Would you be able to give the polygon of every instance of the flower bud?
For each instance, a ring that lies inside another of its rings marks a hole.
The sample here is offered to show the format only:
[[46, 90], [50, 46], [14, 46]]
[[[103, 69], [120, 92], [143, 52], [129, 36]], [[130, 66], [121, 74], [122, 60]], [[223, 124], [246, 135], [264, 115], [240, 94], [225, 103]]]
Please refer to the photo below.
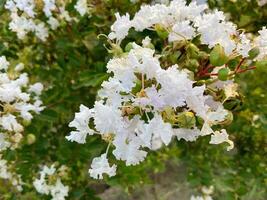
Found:
[[160, 38], [164, 39], [168, 38], [169, 33], [163, 28], [165, 27], [160, 26], [162, 25], [156, 24], [155, 27], [156, 32]]
[[164, 120], [165, 121], [170, 122], [168, 123], [174, 124], [176, 119], [175, 116], [176, 118], [174, 111], [172, 107], [165, 107], [164, 109], [163, 116], [162, 116]]
[[195, 127], [196, 120], [194, 114], [195, 113], [189, 112], [185, 112], [178, 114], [176, 117], [176, 121], [178, 124], [180, 128], [191, 128]]
[[197, 46], [192, 43], [191, 43], [187, 46], [186, 50], [188, 54], [189, 54], [191, 58], [198, 58], [199, 56], [199, 50]]
[[225, 68], [223, 68], [219, 70], [218, 73], [218, 79], [222, 81], [226, 81], [228, 78], [229, 73], [229, 69]]
[[174, 53], [169, 56], [172, 63], [177, 63], [177, 61], [179, 57], [181, 54], [181, 52], [179, 51], [175, 51]]
[[25, 118], [22, 122], [22, 125], [25, 127], [29, 126], [31, 123], [31, 121], [29, 120], [25, 120]]
[[20, 133], [17, 133], [11, 136], [11, 141], [15, 143], [19, 143], [23, 137], [24, 136]]
[[130, 52], [131, 49], [133, 49], [133, 44], [134, 43], [130, 42], [125, 46], [125, 52]]
[[197, 69], [199, 65], [199, 62], [195, 59], [190, 59], [188, 62], [188, 69], [192, 70], [190, 71], [195, 71], [195, 69]]
[[36, 139], [35, 135], [33, 134], [27, 134], [26, 141], [28, 145], [30, 145], [34, 143], [35, 143]]
[[224, 48], [222, 46], [218, 45], [216, 45], [212, 50], [210, 54], [210, 63], [214, 66], [220, 66], [224, 65], [227, 61], [228, 59], [224, 51]]
[[248, 53], [249, 55], [249, 59], [253, 60], [255, 58], [259, 55], [260, 51], [259, 52], [259, 48], [255, 47], [256, 48], [252, 48]]

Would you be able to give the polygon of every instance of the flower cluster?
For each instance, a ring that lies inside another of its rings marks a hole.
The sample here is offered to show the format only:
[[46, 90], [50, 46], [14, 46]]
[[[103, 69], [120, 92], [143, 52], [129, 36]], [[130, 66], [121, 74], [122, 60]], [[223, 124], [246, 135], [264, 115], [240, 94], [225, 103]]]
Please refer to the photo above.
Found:
[[23, 183], [21, 179], [21, 176], [11, 170], [10, 168], [12, 168], [12, 165], [8, 164], [8, 162], [6, 160], [2, 159], [0, 159], [0, 178], [2, 179], [9, 180], [14, 187], [19, 191], [22, 191], [22, 187]]
[[[195, 1], [187, 6], [185, 0], [173, 0], [169, 5], [161, 4], [156, 4], [152, 6], [148, 5], [142, 6], [140, 10], [135, 15], [131, 21], [129, 14], [121, 16], [117, 13], [116, 16], [117, 20], [111, 27], [112, 32], [109, 34], [109, 38], [120, 41], [126, 37], [130, 28], [132, 28], [138, 31], [142, 31], [146, 29], [152, 29], [163, 32], [168, 38], [169, 42], [172, 42], [192, 39], [198, 35], [200, 35], [201, 42], [211, 48], [218, 44], [222, 45], [226, 53], [229, 55], [234, 52], [246, 57], [251, 47], [245, 35], [239, 35], [234, 24], [225, 20], [227, 19], [221, 11], [215, 11], [211, 13], [207, 13], [203, 12], [207, 9], [207, 4], [202, 4], [198, 5]], [[235, 36], [241, 40], [234, 40]]]
[[[206, 11], [207, 6], [203, 4], [199, 5], [194, 2], [188, 5], [184, 0], [175, 0], [167, 4], [143, 5], [130, 21], [129, 13], [123, 16], [116, 14], [117, 19], [111, 27], [111, 32], [108, 36], [112, 48], [110, 52], [114, 53], [114, 58], [109, 61], [107, 65], [108, 72], [113, 75], [107, 80], [103, 82], [94, 106], [91, 110], [84, 105], [80, 105], [80, 112], [76, 113], [74, 119], [68, 126], [75, 128], [66, 139], [84, 144], [88, 135], [100, 134], [102, 139], [109, 143], [107, 151], [99, 157], [94, 158], [89, 173], [91, 177], [102, 179], [104, 174], [115, 176], [116, 164], [110, 166], [107, 159], [109, 147], [115, 148], [112, 152], [116, 159], [125, 161], [126, 165], [136, 165], [143, 161], [147, 155], [148, 150], [156, 150], [165, 145], [169, 145], [174, 136], [179, 140], [194, 141], [199, 137], [209, 135], [211, 136], [210, 144], [228, 143], [227, 151], [232, 149], [234, 145], [223, 126], [229, 124], [232, 120], [232, 113], [228, 110], [232, 110], [237, 107], [235, 98], [240, 98], [237, 91], [238, 87], [234, 80], [235, 75], [256, 68], [252, 64], [259, 54], [259, 50], [248, 38], [244, 33], [239, 33], [235, 25], [227, 21], [223, 13], [218, 11], [210, 12]], [[159, 38], [163, 40], [163, 48], [155, 50], [152, 39], [146, 37], [142, 42], [142, 47], [134, 42], [126, 44], [124, 53], [120, 45], [123, 39], [127, 36], [130, 29], [140, 32], [146, 29], [157, 33]]]
[[259, 48], [260, 53], [258, 57], [256, 58], [259, 59], [266, 59], [267, 57], [267, 31], [266, 27], [263, 27], [262, 30], [259, 31], [259, 35], [256, 39], [256, 43]]
[[[42, 101], [40, 100], [40, 96], [43, 89], [43, 85], [41, 83], [29, 84], [29, 79], [27, 73], [21, 73], [24, 67], [22, 63], [17, 64], [15, 67], [11, 67], [5, 56], [0, 56], [0, 104], [1, 108], [0, 115], [0, 158], [4, 150], [10, 149], [14, 149], [18, 147], [23, 137], [24, 126], [28, 125], [33, 117], [33, 113], [38, 113], [43, 110]], [[8, 163], [6, 160], [2, 159], [0, 161], [0, 178], [9, 180], [12, 184], [14, 186], [20, 191], [22, 190], [22, 182], [20, 176], [11, 170], [13, 165]]]
[[259, 6], [265, 6], [267, 4], [267, 0], [257, 0]]
[[38, 193], [43, 194], [50, 195], [52, 196], [52, 200], [65, 200], [65, 197], [69, 196], [68, 195], [69, 187], [62, 184], [61, 177], [65, 176], [66, 172], [66, 167], [62, 166], [58, 169], [56, 169], [54, 165], [49, 166], [51, 167], [45, 166], [44, 165], [42, 169], [40, 172], [40, 177], [34, 180], [33, 185], [37, 191]]
[[43, 89], [43, 85], [41, 83], [29, 84], [29, 79], [27, 73], [21, 73], [24, 67], [22, 63], [19, 64], [12, 68], [8, 66], [11, 64], [9, 63], [3, 55], [0, 58], [0, 104], [1, 108], [0, 119], [0, 152], [8, 148], [13, 149], [17, 147], [19, 143], [22, 138], [23, 126], [29, 124], [29, 123], [33, 117], [33, 113], [38, 113], [43, 110], [42, 102], [39, 98]]
[[[41, 40], [45, 42], [49, 35], [49, 28], [52, 30], [56, 30], [60, 25], [62, 21], [70, 22], [77, 19], [70, 16], [69, 12], [65, 9], [66, 5], [65, 1], [59, 0], [42, 0], [38, 1], [30, 0], [7, 0], [5, 7], [7, 9], [11, 12], [11, 21], [9, 25], [9, 29], [17, 34], [19, 39], [23, 39], [28, 33], [32, 32]], [[78, 0], [74, 7], [77, 11], [82, 16], [88, 13], [88, 9], [87, 0]], [[45, 21], [42, 21], [42, 15], [46, 16], [45, 17]]]
[[190, 199], [191, 200], [212, 200], [214, 199], [210, 196], [212, 195], [214, 191], [214, 187], [213, 186], [207, 187], [203, 186], [201, 189], [201, 192], [204, 194], [201, 196], [196, 196], [192, 195]]
[[[232, 146], [233, 145], [224, 129], [213, 132], [211, 126], [224, 122], [227, 118], [229, 114], [218, 101], [216, 104], [210, 95], [205, 95], [205, 86], [194, 86], [194, 80], [190, 79], [188, 71], [180, 69], [178, 65], [174, 65], [164, 69], [161, 67], [158, 56], [154, 54], [154, 50], [133, 44], [133, 49], [127, 54], [121, 57], [110, 60], [107, 65], [108, 71], [115, 75], [107, 81], [103, 82], [102, 88], [99, 92], [100, 100], [96, 102], [94, 108], [90, 109], [81, 104], [80, 112], [75, 114], [75, 119], [70, 123], [70, 127], [74, 127], [78, 130], [70, 132], [72, 133], [66, 138], [71, 141], [75, 141], [79, 143], [85, 143], [87, 135], [99, 134], [115, 146], [113, 153], [117, 159], [125, 161], [127, 165], [135, 165], [144, 160], [147, 154], [146, 149], [156, 150], [164, 144], [167, 146], [175, 135], [179, 140], [184, 139], [188, 141], [194, 141], [200, 136], [212, 134], [211, 144], [216, 144], [227, 142]], [[115, 175], [115, 166], [110, 167], [107, 163], [106, 154], [104, 154], [99, 158], [95, 158], [89, 172], [93, 178], [102, 178], [102, 173], [108, 173], [110, 176]], [[202, 127], [197, 127], [196, 118], [201, 118], [203, 121]], [[93, 119], [95, 129], [89, 128], [90, 119]]]

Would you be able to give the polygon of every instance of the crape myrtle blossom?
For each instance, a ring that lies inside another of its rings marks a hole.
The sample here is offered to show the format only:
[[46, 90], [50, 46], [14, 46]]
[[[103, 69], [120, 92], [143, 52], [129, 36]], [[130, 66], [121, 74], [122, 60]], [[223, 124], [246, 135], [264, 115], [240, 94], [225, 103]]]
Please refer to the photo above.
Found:
[[174, 0], [167, 4], [144, 5], [131, 19], [128, 13], [122, 16], [118, 13], [116, 13], [116, 20], [111, 27], [111, 32], [108, 37], [112, 40], [116, 39], [119, 44], [128, 34], [129, 29], [132, 28], [137, 31], [142, 31], [146, 29], [153, 30], [161, 29], [167, 31], [169, 42], [178, 42], [184, 40], [190, 40], [199, 35], [202, 43], [203, 44], [207, 44], [209, 48], [213, 48], [217, 43], [223, 46], [226, 54], [229, 55], [237, 53], [245, 57], [248, 57], [248, 52], [251, 48], [250, 42], [243, 33], [239, 34], [235, 25], [227, 20], [223, 12], [215, 10], [211, 12], [207, 12], [207, 4], [198, 4], [197, 2], [193, 2], [187, 5], [185, 0]]
[[23, 70], [23, 64], [18, 64], [13, 68], [3, 55], [0, 58], [0, 70], [1, 68], [0, 77], [0, 105], [2, 108], [0, 115], [0, 127], [1, 131], [0, 136], [0, 151], [4, 150], [10, 147], [12, 149], [17, 147], [19, 142], [22, 138], [22, 133], [24, 129], [23, 124], [30, 122], [33, 117], [34, 113], [39, 114], [43, 109], [42, 102], [39, 97], [43, 89], [43, 85], [40, 83], [36, 83], [31, 85], [29, 82], [28, 74], [20, 71]]
[[[84, 144], [88, 135], [98, 135], [109, 144], [106, 152], [99, 157], [93, 159], [89, 173], [91, 177], [102, 179], [104, 174], [114, 177], [117, 165], [108, 163], [108, 156], [112, 153], [116, 159], [124, 161], [127, 166], [136, 165], [145, 160], [150, 149], [154, 151], [164, 146], [169, 145], [174, 138], [191, 142], [195, 141], [200, 137], [210, 137], [210, 144], [228, 143], [227, 151], [231, 150], [234, 146], [224, 127], [232, 121], [231, 107], [227, 106], [228, 101], [238, 98], [237, 85], [234, 81], [234, 75], [253, 68], [256, 47], [264, 48], [265, 28], [260, 33], [258, 45], [253, 44], [245, 34], [238, 31], [233, 23], [229, 22], [221, 11], [207, 11], [207, 4], [199, 4], [195, 2], [188, 4], [183, 0], [175, 0], [168, 2], [150, 5], [143, 5], [137, 13], [131, 18], [127, 12], [124, 16], [116, 12], [116, 19], [107, 38], [114, 56], [107, 64], [107, 72], [111, 75], [108, 80], [103, 82], [99, 91], [97, 100], [92, 108], [81, 105], [69, 127], [74, 128], [65, 139]], [[154, 38], [144, 37], [141, 46], [133, 41], [124, 46], [124, 53], [121, 46], [122, 40], [127, 37], [130, 29], [141, 32], [147, 29], [156, 32], [163, 45], [161, 50], [153, 45]], [[240, 64], [230, 67], [227, 62], [231, 59]], [[254, 58], [250, 58], [252, 49], [254, 53]], [[174, 56], [177, 51], [181, 55]]]
[[193, 195], [190, 197], [190, 200], [213, 200], [212, 196], [211, 196], [214, 192], [214, 186], [208, 186], [210, 187], [204, 186], [202, 186], [201, 189], [202, 194], [201, 196], [197, 196]]
[[[195, 141], [199, 136], [218, 134], [212, 130], [212, 126], [224, 121], [229, 113], [221, 106], [215, 110], [209, 106], [206, 101], [209, 96], [204, 94], [205, 86], [193, 86], [195, 81], [190, 79], [187, 71], [180, 69], [178, 65], [171, 66], [166, 69], [162, 68], [159, 61], [159, 56], [155, 55], [155, 51], [149, 48], [146, 48], [133, 43], [133, 49], [128, 53], [110, 60], [107, 65], [108, 71], [114, 75], [107, 81], [103, 81], [102, 88], [99, 92], [99, 100], [95, 102], [94, 107], [90, 109], [83, 105], [80, 106], [80, 112], [76, 113], [74, 119], [69, 126], [77, 129], [71, 132], [66, 138], [71, 141], [75, 141], [79, 143], [85, 143], [87, 135], [91, 135], [95, 134], [99, 135], [115, 149], [112, 152], [116, 159], [125, 161], [126, 165], [136, 165], [143, 161], [147, 155], [147, 149], [155, 150], [159, 148], [163, 145], [168, 145], [175, 136], [178, 140], [183, 139], [187, 141]], [[108, 152], [93, 160], [89, 174], [94, 178], [103, 178], [102, 173], [111, 176], [115, 175], [116, 166], [108, 164], [107, 155]], [[202, 118], [204, 122], [203, 127], [198, 127], [194, 124], [192, 128], [179, 127], [176, 123], [175, 118], [185, 111], [190, 112], [194, 115], [198, 116]], [[212, 143], [222, 143], [224, 138], [214, 136]], [[171, 116], [166, 116], [166, 112], [171, 112]], [[225, 138], [225, 142], [228, 142], [228, 138]]]
[[39, 173], [39, 178], [37, 178], [33, 181], [33, 185], [38, 193], [43, 194], [49, 195], [53, 196], [51, 200], [66, 200], [64, 199], [68, 196], [69, 188], [69, 187], [64, 185], [62, 182], [61, 178], [64, 174], [65, 167], [61, 166], [60, 168], [56, 169], [54, 165], [52, 165], [49, 167], [45, 165]]
[[[1, 158], [1, 154], [0, 157], [0, 178], [6, 180], [8, 180], [18, 191], [22, 191], [23, 187], [22, 189], [23, 183], [21, 179], [21, 176], [11, 170], [12, 166], [12, 165], [9, 164], [8, 161]], [[13, 167], [14, 169], [14, 166]]]
[[259, 35], [255, 40], [256, 45], [260, 48], [259, 49], [260, 53], [256, 59], [259, 60], [266, 58], [267, 58], [267, 31], [266, 27], [263, 27], [262, 30], [259, 31]]
[[[49, 29], [56, 30], [60, 25], [63, 20], [69, 22], [78, 20], [74, 17], [71, 17], [68, 11], [65, 9], [66, 5], [65, 1], [49, 0], [42, 0], [38, 1], [30, 0], [7, 0], [5, 4], [5, 8], [10, 11], [10, 15], [11, 21], [9, 24], [9, 29], [17, 34], [18, 39], [24, 39], [28, 33], [32, 32], [42, 41], [46, 41], [49, 35]], [[83, 16], [89, 12], [87, 2], [87, 0], [78, 0], [74, 7], [81, 16]], [[45, 21], [42, 21], [43, 16], [45, 16]]]

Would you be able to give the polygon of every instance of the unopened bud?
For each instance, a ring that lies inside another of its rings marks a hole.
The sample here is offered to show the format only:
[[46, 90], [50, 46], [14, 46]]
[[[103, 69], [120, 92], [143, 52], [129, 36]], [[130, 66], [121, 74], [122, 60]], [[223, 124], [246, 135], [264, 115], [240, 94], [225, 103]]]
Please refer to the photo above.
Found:
[[222, 81], [226, 81], [228, 78], [229, 73], [229, 69], [225, 68], [223, 68], [219, 70], [218, 73], [218, 79]]
[[28, 145], [32, 145], [31, 144], [35, 143], [36, 139], [35, 135], [33, 134], [28, 134], [26, 138], [26, 141]]
[[255, 58], [259, 55], [260, 51], [259, 48], [256, 47], [252, 49], [248, 52], [249, 56], [249, 59], [253, 60]]
[[178, 124], [180, 128], [191, 128], [195, 127], [196, 120], [194, 114], [195, 113], [189, 112], [185, 112], [178, 114], [176, 117], [176, 121]]
[[156, 27], [155, 28], [156, 32], [160, 38], [164, 39], [168, 38], [169, 33], [165, 30], [165, 28], [158, 24], [154, 26]]
[[25, 127], [30, 125], [31, 123], [31, 121], [29, 120], [25, 120], [25, 118], [22, 122], [23, 126]]
[[210, 53], [210, 63], [214, 66], [220, 66], [224, 65], [227, 61], [228, 59], [224, 51], [224, 48], [221, 46], [220, 45], [216, 45], [212, 50]]
[[188, 46], [187, 44], [186, 50], [188, 54], [189, 54], [191, 58], [198, 58], [199, 56], [199, 50], [197, 46], [192, 43], [191, 42]]
[[130, 42], [125, 46], [124, 50], [125, 48], [125, 52], [131, 52], [129, 51], [133, 49], [133, 44], [134, 43]]

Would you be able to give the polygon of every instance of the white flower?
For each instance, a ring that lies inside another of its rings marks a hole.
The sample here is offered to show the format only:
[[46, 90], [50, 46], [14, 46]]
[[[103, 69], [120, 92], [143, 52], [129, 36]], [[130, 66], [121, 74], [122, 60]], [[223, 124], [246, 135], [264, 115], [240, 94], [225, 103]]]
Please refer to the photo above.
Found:
[[188, 79], [188, 75], [184, 72], [177, 69], [178, 67], [179, 66], [175, 65], [171, 67], [170, 67], [166, 70], [158, 70], [157, 73], [157, 81], [161, 84], [161, 88], [158, 92], [164, 100], [166, 106], [179, 107], [185, 105], [185, 102], [188, 90], [192, 88], [192, 81]]
[[7, 179], [11, 179], [12, 175], [11, 174], [8, 170], [7, 161], [2, 159], [0, 161], [0, 178]]
[[69, 127], [74, 127], [78, 130], [76, 131], [71, 131], [70, 135], [65, 137], [67, 138], [66, 139], [70, 141], [75, 141], [75, 142], [84, 144], [86, 141], [87, 134], [92, 135], [94, 134], [94, 130], [90, 129], [89, 126], [89, 121], [93, 116], [93, 110], [91, 110], [85, 106], [84, 105], [80, 105], [80, 112], [76, 113], [75, 112], [75, 117], [73, 121], [71, 123], [70, 121]]
[[125, 36], [127, 36], [129, 30], [132, 26], [128, 12], [126, 15], [122, 16], [118, 15], [120, 14], [118, 13], [115, 14], [116, 18], [116, 22], [111, 26], [111, 31], [112, 31], [108, 36], [111, 40], [116, 39], [120, 41], [121, 40], [125, 38]]
[[79, 13], [82, 17], [83, 16], [88, 12], [88, 9], [87, 0], [78, 0], [75, 6], [74, 7]]
[[255, 59], [260, 60], [266, 57], [267, 55], [267, 31], [266, 27], [263, 27], [262, 30], [259, 31], [259, 35], [256, 39], [256, 44], [259, 48], [260, 53], [257, 57], [257, 58]]
[[[20, 72], [23, 68], [25, 66], [21, 63], [15, 66], [16, 74], [8, 69], [9, 65], [4, 57], [0, 57], [0, 65], [7, 69], [4, 71], [0, 72], [0, 97], [1, 105], [3, 110], [0, 116], [0, 125], [2, 129], [3, 135], [1, 135], [0, 149], [6, 149], [7, 147], [13, 149], [19, 146], [18, 144], [22, 138], [22, 134], [20, 134], [24, 129], [21, 124], [23, 119], [30, 121], [33, 117], [33, 112], [38, 113], [44, 109], [42, 106], [42, 101], [38, 99], [41, 94], [42, 84], [40, 83], [36, 83], [32, 85], [29, 85], [29, 81], [28, 74], [24, 73], [20, 74]], [[34, 92], [35, 96], [31, 96], [30, 92]], [[13, 142], [8, 144], [11, 145], [7, 145], [8, 140]]]
[[[153, 134], [150, 136], [150, 140], [155, 140], [160, 139], [160, 141], [167, 145], [169, 144], [171, 140], [173, 135], [173, 131], [171, 126], [169, 123], [165, 123], [160, 115], [156, 114], [153, 119], [149, 122], [148, 130]], [[152, 149], [156, 149], [157, 148], [153, 148], [153, 142], [152, 144]], [[148, 133], [143, 133], [146, 134]]]
[[145, 39], [142, 40], [142, 46], [145, 47], [149, 48], [149, 46], [151, 43], [151, 38], [148, 36], [146, 36]]
[[178, 140], [185, 139], [183, 140], [188, 141], [193, 142], [191, 141], [196, 141], [196, 140], [200, 135], [200, 130], [196, 128], [192, 129], [178, 128], [180, 129], [174, 129], [173, 132], [174, 130], [174, 135], [176, 136]]
[[58, 20], [57, 19], [53, 17], [49, 17], [48, 21], [47, 22], [50, 26], [52, 30], [56, 30], [60, 25]]
[[231, 150], [232, 148], [233, 150], [234, 145], [232, 141], [228, 139], [230, 138], [229, 137], [225, 129], [220, 130], [222, 131], [215, 131], [213, 135], [211, 135], [210, 145], [211, 144], [220, 144], [226, 142], [230, 145], [227, 147], [227, 151]]
[[116, 172], [116, 165], [112, 165], [110, 168], [110, 166], [107, 159], [107, 155], [105, 154], [103, 154], [99, 157], [94, 158], [91, 165], [91, 169], [89, 169], [89, 172], [90, 176], [96, 179], [103, 179], [103, 174], [107, 174], [110, 177], [114, 176]]
[[23, 130], [23, 126], [18, 123], [15, 116], [11, 114], [9, 114], [2, 116], [0, 119], [0, 124], [3, 128], [4, 129], [10, 131], [18, 132], [22, 132]]
[[149, 48], [143, 48], [140, 46], [134, 43], [133, 44], [133, 49], [129, 52], [128, 57], [128, 64], [132, 70], [137, 73], [140, 73], [147, 76], [148, 80], [149, 79], [156, 76], [158, 70], [161, 70], [160, 64], [157, 58], [156, 59], [153, 55], [155, 51]]
[[263, 5], [267, 4], [267, 0], [257, 0], [259, 6], [265, 6]]
[[221, 11], [216, 11], [213, 13], [205, 14], [196, 18], [195, 23], [198, 32], [201, 33], [201, 40], [203, 44], [207, 44], [210, 48], [214, 47], [217, 43], [224, 47], [225, 53], [229, 56], [235, 48], [235, 43], [232, 39], [231, 37], [232, 35], [236, 35], [236, 28], [234, 24], [225, 21], [225, 17]]
[[66, 9], [65, 11], [65, 7], [59, 7], [60, 15], [59, 13], [59, 18], [60, 18], [67, 21], [67, 22], [71, 22], [73, 19], [69, 14], [69, 13]]
[[196, 196], [192, 195], [190, 199], [191, 200], [213, 200], [211, 196], [207, 195], [203, 196]]
[[[69, 187], [62, 184], [61, 179], [60, 179], [58, 174], [56, 174], [56, 169], [53, 164], [49, 167], [45, 165], [41, 171], [40, 172], [40, 176], [39, 180], [37, 177], [33, 182], [33, 185], [38, 193], [43, 194], [49, 195], [49, 193], [52, 197], [52, 200], [65, 200], [65, 196], [66, 198], [68, 195]], [[51, 175], [53, 175], [57, 178], [55, 184], [49, 184], [47, 180]]]
[[123, 100], [129, 99], [129, 96], [124, 96], [120, 95], [120, 92], [124, 92], [129, 90], [128, 88], [128, 84], [124, 87], [121, 82], [118, 79], [111, 77], [107, 80], [109, 81], [104, 81], [101, 86], [103, 87], [98, 91], [99, 98], [100, 97], [104, 99], [107, 98], [107, 100], [106, 104], [108, 105], [112, 105], [115, 107], [120, 107]]
[[36, 34], [37, 37], [43, 41], [47, 41], [46, 40], [48, 36], [48, 29], [42, 21], [41, 23], [40, 23], [36, 25], [35, 24], [34, 30]]
[[126, 161], [126, 164], [127, 166], [132, 165], [136, 165], [143, 161], [145, 158], [147, 154], [148, 153], [140, 149], [142, 143], [140, 138], [135, 137], [131, 139], [128, 139], [126, 135], [123, 133], [119, 133], [121, 134], [117, 134], [113, 142], [116, 148], [113, 151], [114, 156], [115, 154], [116, 159]]
[[8, 67], [10, 63], [7, 61], [5, 56], [1, 56], [0, 59], [0, 70], [5, 69], [3, 70], [7, 70]]
[[24, 12], [30, 17], [34, 17], [36, 13], [35, 12], [34, 10], [35, 6], [34, 0], [7, 0], [5, 6], [5, 8], [11, 11], [12, 12], [13, 12], [17, 11], [18, 8], [19, 10]]
[[125, 92], [129, 92], [135, 84], [136, 76], [134, 75], [134, 71], [129, 64], [127, 58], [114, 58], [116, 59], [111, 59], [107, 64], [107, 68], [109, 73], [113, 72], [115, 78], [120, 81], [120, 82], [124, 88], [123, 88]]
[[11, 16], [11, 22], [9, 24], [9, 29], [14, 32], [16, 32], [18, 38], [23, 40], [27, 33], [33, 31], [35, 28], [35, 24], [32, 19], [27, 19], [27, 18], [23, 16], [19, 16], [15, 13], [12, 13]]
[[21, 179], [21, 176], [18, 174], [16, 174], [10, 171], [9, 168], [11, 167], [15, 167], [13, 166], [8, 165], [7, 161], [3, 159], [2, 160], [0, 156], [0, 178], [5, 179], [10, 181], [12, 185], [16, 187], [18, 191], [22, 191], [22, 187], [23, 183]]
[[39, 83], [34, 83], [36, 84], [30, 85], [29, 90], [29, 92], [32, 92], [36, 94], [37, 95], [41, 95], [41, 93], [43, 89], [43, 84]]
[[19, 72], [23, 70], [24, 68], [24, 64], [22, 63], [20, 63], [16, 65], [15, 70], [15, 71]]
[[175, 23], [173, 27], [172, 26], [172, 31], [169, 35], [169, 40], [170, 42], [183, 40], [187, 39], [186, 40], [192, 39], [195, 35], [195, 29], [190, 25], [190, 21], [188, 20], [184, 21]]
[[165, 105], [164, 100], [161, 96], [156, 89], [154, 85], [150, 87], [144, 89], [144, 91], [146, 95], [145, 97], [137, 97], [133, 99], [133, 105], [137, 105], [143, 107], [149, 106], [153, 106], [155, 108], [153, 109], [161, 110]]
[[65, 197], [69, 196], [68, 195], [69, 188], [68, 186], [64, 186], [59, 178], [58, 178], [55, 185], [52, 187], [51, 187], [50, 191], [52, 198], [52, 200], [65, 200]]
[[123, 128], [123, 124], [120, 110], [118, 110], [115, 108], [111, 106], [105, 105], [101, 102], [96, 102], [94, 108], [95, 113], [94, 114], [94, 123], [96, 128], [100, 133], [101, 134], [105, 134], [114, 133]]
[[249, 56], [248, 53], [251, 50], [252, 46], [250, 41], [243, 32], [240, 36], [240, 41], [241, 39], [240, 43], [237, 44], [237, 52], [244, 57], [244, 58]]
[[52, 15], [52, 11], [56, 9], [55, 0], [43, 0], [44, 4], [43, 11], [45, 13], [46, 17], [51, 17]]
[[7, 139], [7, 137], [5, 133], [0, 133], [0, 151], [6, 150], [11, 145], [9, 141], [5, 140]]

